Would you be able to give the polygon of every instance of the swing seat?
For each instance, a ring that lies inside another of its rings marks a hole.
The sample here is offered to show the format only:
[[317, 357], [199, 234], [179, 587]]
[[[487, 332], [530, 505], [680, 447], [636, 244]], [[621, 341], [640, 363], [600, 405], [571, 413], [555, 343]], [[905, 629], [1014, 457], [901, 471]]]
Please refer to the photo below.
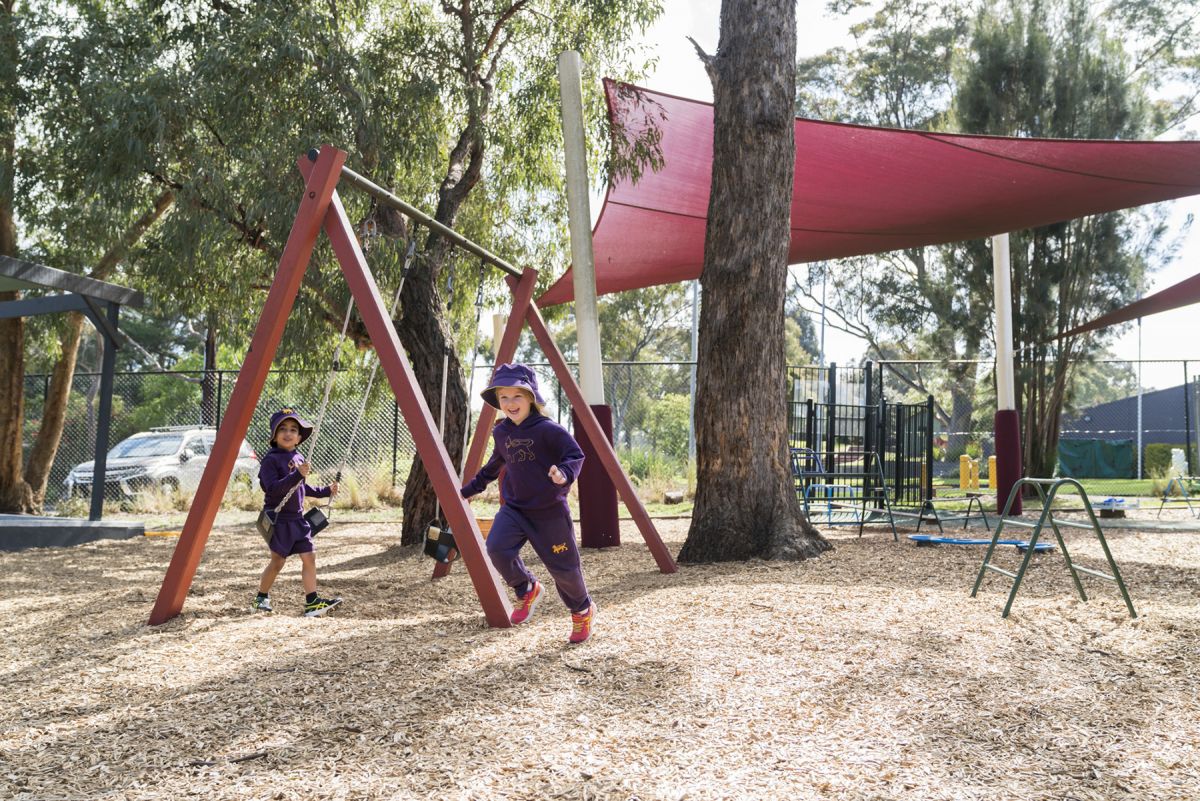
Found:
[[328, 517], [320, 507], [313, 507], [307, 511], [304, 515], [305, 520], [310, 524], [312, 535], [316, 535], [330, 524]]
[[455, 544], [452, 533], [449, 528], [443, 529], [431, 524], [427, 530], [427, 535], [424, 545], [424, 554], [438, 562], [445, 564], [454, 561], [459, 554]]

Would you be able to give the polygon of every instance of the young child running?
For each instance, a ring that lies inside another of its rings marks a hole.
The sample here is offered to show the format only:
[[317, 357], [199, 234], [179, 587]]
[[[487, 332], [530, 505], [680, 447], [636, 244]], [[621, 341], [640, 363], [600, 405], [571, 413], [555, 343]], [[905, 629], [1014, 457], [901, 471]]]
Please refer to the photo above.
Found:
[[493, 429], [494, 448], [490, 460], [460, 491], [465, 499], [479, 493], [504, 470], [501, 490], [505, 503], [495, 517], [485, 544], [490, 558], [500, 575], [515, 591], [519, 602], [510, 619], [513, 624], [524, 623], [532, 615], [543, 593], [543, 587], [527, 569], [518, 552], [528, 540], [554, 580], [556, 591], [573, 616], [569, 643], [581, 643], [590, 637], [595, 608], [585, 585], [571, 517], [566, 497], [571, 484], [578, 476], [584, 457], [579, 445], [564, 428], [543, 415], [544, 401], [540, 395], [535, 374], [527, 365], [513, 363], [498, 366], [490, 386], [481, 393], [483, 400], [506, 415]]
[[316, 565], [312, 530], [303, 516], [304, 497], [333, 497], [338, 491], [337, 481], [325, 487], [312, 487], [305, 482], [312, 469], [297, 448], [312, 434], [313, 428], [288, 407], [272, 415], [270, 422], [271, 433], [270, 450], [262, 457], [258, 479], [264, 492], [264, 508], [272, 513], [288, 493], [293, 493], [276, 516], [273, 535], [269, 544], [271, 552], [270, 559], [261, 576], [258, 594], [252, 604], [253, 610], [270, 613], [272, 609], [269, 592], [288, 556], [296, 554], [300, 555], [303, 586], [306, 593], [305, 616], [312, 617], [323, 615], [341, 603], [341, 598], [323, 598], [317, 595]]

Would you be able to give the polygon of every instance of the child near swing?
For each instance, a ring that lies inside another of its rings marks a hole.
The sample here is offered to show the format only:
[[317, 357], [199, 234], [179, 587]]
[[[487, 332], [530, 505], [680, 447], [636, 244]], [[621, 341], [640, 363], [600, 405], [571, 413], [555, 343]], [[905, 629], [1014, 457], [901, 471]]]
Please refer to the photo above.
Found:
[[305, 496], [322, 498], [335, 496], [338, 490], [337, 481], [322, 487], [312, 487], [305, 482], [312, 468], [297, 448], [313, 433], [313, 427], [290, 408], [284, 408], [272, 415], [270, 422], [270, 450], [262, 457], [259, 474], [260, 485], [264, 492], [264, 510], [273, 511], [284, 502], [275, 517], [274, 530], [269, 545], [271, 551], [270, 560], [262, 572], [258, 594], [252, 604], [253, 611], [272, 612], [269, 591], [289, 556], [297, 553], [300, 557], [303, 586], [306, 594], [305, 617], [321, 616], [341, 603], [342, 598], [322, 598], [317, 593], [315, 553], [311, 526], [302, 514]]
[[521, 363], [499, 365], [489, 386], [480, 394], [484, 401], [505, 415], [493, 430], [494, 448], [491, 458], [460, 491], [465, 499], [478, 494], [505, 469], [501, 487], [504, 503], [493, 522], [485, 544], [490, 560], [507, 584], [513, 588], [519, 601], [510, 619], [514, 625], [528, 621], [544, 593], [543, 586], [529, 571], [518, 553], [528, 541], [553, 578], [557, 592], [572, 615], [572, 628], [569, 643], [581, 643], [590, 637], [595, 609], [585, 584], [571, 516], [566, 496], [582, 465], [585, 456], [570, 433], [543, 414], [544, 404], [533, 370]]

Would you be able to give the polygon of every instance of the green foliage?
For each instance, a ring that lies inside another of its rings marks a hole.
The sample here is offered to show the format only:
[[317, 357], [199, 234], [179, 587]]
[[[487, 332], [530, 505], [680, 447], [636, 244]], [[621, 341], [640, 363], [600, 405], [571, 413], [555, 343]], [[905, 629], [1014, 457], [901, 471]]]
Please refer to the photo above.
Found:
[[652, 449], [674, 460], [686, 462], [688, 455], [688, 438], [691, 401], [689, 396], [681, 394], [669, 394], [656, 400], [651, 406], [647, 414], [646, 427]]
[[618, 448], [618, 457], [625, 471], [632, 481], [639, 485], [667, 480], [687, 475], [687, 462], [682, 462], [651, 447], [638, 447], [636, 448]]
[[1171, 466], [1171, 451], [1175, 446], [1165, 443], [1152, 443], [1144, 446], [1143, 453], [1143, 472], [1146, 477], [1161, 478], [1167, 477]]
[[[178, 409], [194, 410], [200, 408], [201, 388], [198, 376], [182, 376], [171, 374], [147, 375], [139, 385], [139, 398], [128, 406], [126, 413], [122, 417], [122, 425], [133, 432], [144, 431], [156, 426], [183, 424], [190, 421], [177, 420]], [[193, 355], [176, 366], [177, 370], [201, 369], [199, 356]]]

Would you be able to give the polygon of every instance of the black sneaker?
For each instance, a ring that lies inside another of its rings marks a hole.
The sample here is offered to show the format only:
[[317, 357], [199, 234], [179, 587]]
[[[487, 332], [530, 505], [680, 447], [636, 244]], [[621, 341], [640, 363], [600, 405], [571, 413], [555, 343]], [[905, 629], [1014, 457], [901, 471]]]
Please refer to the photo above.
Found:
[[341, 598], [326, 599], [326, 598], [317, 597], [312, 601], [306, 603], [305, 607], [304, 616], [309, 617], [315, 617], [320, 616], [331, 610], [342, 602]]

